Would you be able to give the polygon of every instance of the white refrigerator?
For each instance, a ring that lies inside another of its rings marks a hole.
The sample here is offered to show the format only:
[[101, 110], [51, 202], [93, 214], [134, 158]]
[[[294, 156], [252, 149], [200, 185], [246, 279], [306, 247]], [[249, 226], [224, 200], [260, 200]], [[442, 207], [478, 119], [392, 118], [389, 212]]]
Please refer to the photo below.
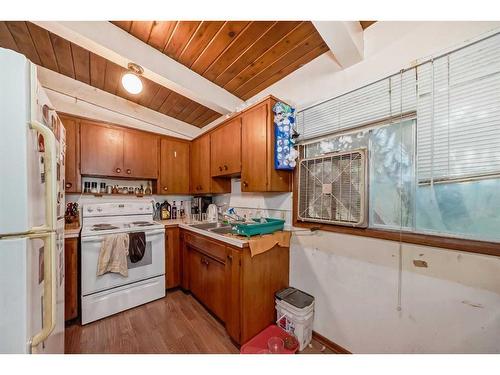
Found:
[[64, 353], [64, 213], [65, 207], [64, 192], [65, 130], [37, 79], [36, 67], [22, 55], [12, 51], [0, 48], [0, 353]]

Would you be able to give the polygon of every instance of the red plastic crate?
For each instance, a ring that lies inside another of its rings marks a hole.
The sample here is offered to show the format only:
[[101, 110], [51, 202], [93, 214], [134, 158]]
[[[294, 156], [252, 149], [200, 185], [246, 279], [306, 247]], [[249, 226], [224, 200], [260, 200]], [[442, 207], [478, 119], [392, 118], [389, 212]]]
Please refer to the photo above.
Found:
[[[268, 350], [268, 340], [272, 337], [279, 337], [284, 340], [286, 337], [290, 336], [289, 334], [279, 327], [275, 325], [271, 325], [265, 329], [258, 334], [241, 347], [240, 352], [242, 354], [264, 354], [261, 352]], [[296, 350], [289, 350], [285, 348], [283, 352], [278, 354], [294, 354], [298, 348], [298, 344]]]

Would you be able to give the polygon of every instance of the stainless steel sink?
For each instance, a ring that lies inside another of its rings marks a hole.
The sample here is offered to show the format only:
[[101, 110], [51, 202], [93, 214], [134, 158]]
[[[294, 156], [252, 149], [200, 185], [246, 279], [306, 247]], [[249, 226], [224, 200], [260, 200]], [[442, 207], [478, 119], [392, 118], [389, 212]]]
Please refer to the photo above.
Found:
[[211, 222], [209, 223], [191, 224], [190, 225], [191, 227], [199, 229], [207, 230], [221, 227], [222, 225], [221, 223], [215, 222]]
[[232, 232], [232, 227], [230, 226], [223, 226], [221, 227], [209, 229], [207, 230], [213, 233], [222, 234], [227, 234]]

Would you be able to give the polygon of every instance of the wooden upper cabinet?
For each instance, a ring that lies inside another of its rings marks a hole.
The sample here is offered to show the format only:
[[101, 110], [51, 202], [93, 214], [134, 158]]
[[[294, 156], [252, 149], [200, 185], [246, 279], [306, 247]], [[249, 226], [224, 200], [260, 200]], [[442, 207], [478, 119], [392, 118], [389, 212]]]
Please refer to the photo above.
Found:
[[190, 170], [190, 181], [191, 185], [190, 190], [192, 194], [225, 193], [231, 192], [231, 181], [228, 179], [220, 177], [212, 177], [210, 167], [211, 163], [210, 158], [211, 150], [210, 139], [210, 134], [206, 134], [196, 139], [191, 143]]
[[241, 170], [241, 118], [238, 117], [219, 127], [210, 134], [211, 146], [211, 176], [228, 176], [240, 174]]
[[142, 178], [149, 179], [156, 179], [158, 176], [158, 167], [157, 163], [158, 155], [158, 137], [152, 134], [132, 131], [123, 131], [123, 166], [124, 170], [121, 174], [126, 177]]
[[292, 173], [288, 171], [276, 170], [274, 166], [274, 128], [272, 106], [277, 102], [272, 97], [249, 109], [241, 114], [242, 123], [241, 150], [241, 190], [245, 192], [286, 192], [291, 191], [291, 183]]
[[242, 157], [241, 188], [242, 191], [267, 191], [267, 185], [267, 118], [269, 114], [268, 103], [264, 103], [246, 112], [242, 115]]
[[208, 134], [196, 139], [191, 143], [190, 171], [191, 177], [190, 181], [191, 185], [190, 191], [194, 194], [203, 194], [210, 193], [211, 174], [210, 173], [210, 137]]
[[188, 142], [182, 141], [176, 141], [169, 138], [161, 138], [160, 155], [160, 182], [158, 186], [158, 194], [186, 194], [190, 192], [189, 188], [190, 146]]
[[154, 179], [158, 178], [158, 136], [149, 133], [124, 129], [104, 124], [81, 120], [80, 125], [80, 141], [81, 175]]
[[66, 142], [65, 165], [65, 193], [72, 193], [81, 192], [81, 177], [79, 168], [80, 162], [80, 133], [79, 126], [80, 128], [79, 120], [74, 118], [63, 116], [59, 116], [66, 130]]
[[81, 139], [81, 175], [106, 176], [114, 176], [121, 177], [126, 176], [123, 163], [124, 141], [124, 131], [113, 127], [85, 121], [81, 121], [80, 129]]

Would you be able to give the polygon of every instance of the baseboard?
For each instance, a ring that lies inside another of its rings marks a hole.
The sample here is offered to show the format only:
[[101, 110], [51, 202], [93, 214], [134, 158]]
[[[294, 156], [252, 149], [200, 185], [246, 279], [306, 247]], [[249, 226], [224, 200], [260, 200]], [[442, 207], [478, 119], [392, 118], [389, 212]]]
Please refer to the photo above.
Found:
[[337, 354], [352, 354], [351, 352], [339, 345], [331, 341], [325, 337], [314, 331], [312, 333], [313, 338], [332, 351]]

